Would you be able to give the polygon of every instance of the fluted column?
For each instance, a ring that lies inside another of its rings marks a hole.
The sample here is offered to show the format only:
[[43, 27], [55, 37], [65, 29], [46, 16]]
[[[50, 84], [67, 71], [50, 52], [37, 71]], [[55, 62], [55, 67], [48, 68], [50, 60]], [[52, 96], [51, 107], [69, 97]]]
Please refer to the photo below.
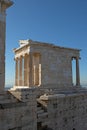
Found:
[[79, 58], [76, 57], [76, 85], [79, 86], [80, 86], [80, 80], [79, 67]]
[[24, 86], [27, 86], [27, 55], [25, 55], [24, 58]]
[[18, 80], [19, 82], [18, 77], [18, 59], [19, 58], [15, 59], [15, 86], [18, 86]]
[[5, 81], [5, 43], [6, 29], [6, 9], [12, 5], [12, 2], [9, 0], [0, 0], [0, 91], [4, 91]]
[[33, 82], [32, 77], [33, 79], [32, 68], [32, 60], [33, 56], [31, 52], [29, 54], [29, 87], [32, 87], [33, 86]]
[[27, 55], [27, 86], [29, 86], [29, 55]]
[[22, 55], [19, 60], [19, 86], [22, 86], [22, 81], [23, 83], [22, 77], [23, 73], [22, 75]]

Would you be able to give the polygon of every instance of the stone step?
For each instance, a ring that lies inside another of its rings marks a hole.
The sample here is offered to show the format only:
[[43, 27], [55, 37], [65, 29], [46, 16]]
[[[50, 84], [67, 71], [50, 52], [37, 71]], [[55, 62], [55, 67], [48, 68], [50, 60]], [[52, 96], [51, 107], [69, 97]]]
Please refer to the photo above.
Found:
[[4, 92], [3, 94], [0, 94], [0, 103], [14, 103], [18, 101], [15, 97], [8, 92]]
[[40, 117], [44, 117], [48, 116], [48, 112], [42, 112], [44, 113], [39, 113], [38, 115], [38, 119]]
[[44, 126], [48, 125], [48, 122], [44, 121], [46, 122], [42, 122], [42, 126]]
[[0, 104], [5, 103], [14, 103], [18, 101], [15, 99], [14, 100], [8, 99], [3, 99], [5, 100], [0, 100]]
[[37, 115], [38, 114], [44, 113], [44, 110], [41, 110], [37, 111]]
[[38, 97], [37, 102], [43, 106], [43, 107], [47, 107], [47, 103], [39, 98]]
[[42, 107], [37, 107], [37, 111], [42, 110]]
[[37, 120], [37, 122], [47, 122], [48, 120], [48, 116], [44, 116], [46, 117], [41, 118], [43, 117], [38, 117]]
[[10, 95], [6, 93], [2, 94], [0, 94], [0, 100], [6, 99], [10, 98]]

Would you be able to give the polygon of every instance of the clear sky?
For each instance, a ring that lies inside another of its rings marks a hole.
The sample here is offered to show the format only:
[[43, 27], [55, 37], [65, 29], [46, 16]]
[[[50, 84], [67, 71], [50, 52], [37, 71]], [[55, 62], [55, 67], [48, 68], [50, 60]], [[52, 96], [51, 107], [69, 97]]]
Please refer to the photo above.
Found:
[[81, 54], [80, 67], [81, 83], [87, 83], [87, 0], [12, 0], [14, 1], [14, 5], [7, 10], [7, 17], [6, 36], [6, 84], [14, 84], [14, 72], [15, 68], [14, 63], [14, 55], [12, 51], [13, 49], [18, 47], [18, 41], [21, 39], [29, 39], [51, 43], [53, 43], [59, 46], [61, 46], [73, 48], [82, 49]]

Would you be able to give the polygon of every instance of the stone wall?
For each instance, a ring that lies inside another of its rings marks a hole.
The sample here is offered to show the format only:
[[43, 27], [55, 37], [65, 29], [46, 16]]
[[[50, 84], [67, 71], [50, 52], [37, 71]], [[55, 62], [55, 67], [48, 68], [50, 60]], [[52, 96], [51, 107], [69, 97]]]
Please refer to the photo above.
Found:
[[[18, 90], [18, 92], [17, 94], [17, 89], [16, 92], [17, 95], [19, 92], [20, 94], [20, 98], [22, 94], [22, 98], [19, 99], [21, 99], [20, 101], [17, 97], [18, 101], [18, 102], [1, 103], [0, 106], [0, 130], [37, 130], [37, 108], [36, 97], [34, 93], [34, 89], [33, 91], [31, 90], [27, 91], [29, 90], [23, 90], [25, 89], [21, 90]], [[16, 97], [15, 94], [14, 96]]]
[[52, 128], [54, 130], [87, 130], [87, 92], [85, 93], [81, 93], [65, 94], [67, 95], [63, 94], [57, 94], [52, 96], [52, 95], [47, 97], [47, 100], [45, 96], [44, 100], [45, 98], [46, 102], [48, 102], [47, 106], [48, 112], [48, 121], [49, 119], [48, 127]]

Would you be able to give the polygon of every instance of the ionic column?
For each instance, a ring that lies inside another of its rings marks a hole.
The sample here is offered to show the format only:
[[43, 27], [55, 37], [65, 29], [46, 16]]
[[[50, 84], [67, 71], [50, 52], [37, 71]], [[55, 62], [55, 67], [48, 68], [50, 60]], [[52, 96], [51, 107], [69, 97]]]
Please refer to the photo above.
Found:
[[33, 86], [33, 82], [32, 77], [33, 79], [32, 68], [32, 62], [33, 58], [32, 60], [33, 56], [31, 52], [29, 54], [29, 87], [32, 87]]
[[25, 55], [24, 58], [24, 86], [27, 86], [27, 55]]
[[29, 86], [29, 55], [27, 55], [27, 86]]
[[18, 59], [19, 58], [15, 59], [15, 86], [18, 86], [18, 80], [19, 82], [18, 76], [19, 78], [18, 73]]
[[5, 81], [5, 43], [6, 29], [6, 9], [12, 5], [12, 2], [9, 0], [0, 0], [0, 91], [4, 91]]
[[80, 86], [80, 80], [79, 67], [79, 58], [76, 57], [76, 85], [79, 86]]
[[22, 86], [22, 81], [23, 83], [22, 78], [22, 55], [19, 60], [19, 86]]

